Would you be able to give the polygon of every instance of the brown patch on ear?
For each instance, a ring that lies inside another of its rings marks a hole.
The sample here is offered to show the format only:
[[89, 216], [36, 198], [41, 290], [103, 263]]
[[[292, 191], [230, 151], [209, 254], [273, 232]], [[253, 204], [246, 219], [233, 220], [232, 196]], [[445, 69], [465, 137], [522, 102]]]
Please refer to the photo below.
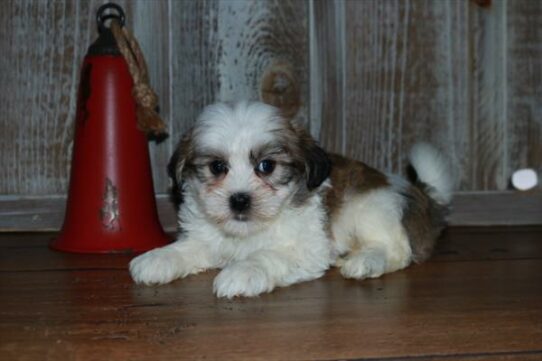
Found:
[[305, 175], [307, 189], [312, 190], [320, 186], [328, 177], [331, 171], [331, 163], [326, 152], [322, 149], [307, 131], [299, 125], [291, 124], [291, 128], [295, 134], [297, 139], [294, 140], [295, 147], [294, 156], [299, 168], [301, 168]]
[[335, 154], [328, 154], [332, 164], [332, 171], [330, 175], [332, 188], [326, 193], [325, 204], [331, 218], [338, 214], [348, 195], [352, 195], [361, 194], [377, 188], [388, 186], [389, 184], [386, 176], [377, 170], [359, 161], [354, 160]]
[[276, 107], [280, 110], [280, 114], [286, 119], [292, 119], [299, 111], [301, 104], [299, 83], [294, 75], [294, 70], [291, 64], [284, 62], [275, 62], [265, 71], [261, 79], [260, 92], [260, 97], [263, 102]]
[[331, 163], [325, 151], [313, 142], [306, 150], [306, 168], [307, 188], [310, 190], [314, 189], [320, 186], [328, 177], [331, 171]]
[[172, 187], [170, 191], [171, 198], [177, 208], [182, 202], [182, 181], [184, 172], [186, 171], [187, 165], [194, 156], [194, 148], [192, 138], [192, 129], [191, 129], [183, 135], [169, 161], [167, 167], [168, 176], [172, 179]]

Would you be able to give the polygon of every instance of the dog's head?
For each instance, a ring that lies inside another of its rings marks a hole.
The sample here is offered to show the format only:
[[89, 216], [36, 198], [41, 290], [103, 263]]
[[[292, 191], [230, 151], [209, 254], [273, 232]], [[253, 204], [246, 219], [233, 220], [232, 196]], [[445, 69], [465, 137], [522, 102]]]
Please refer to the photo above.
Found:
[[182, 192], [194, 199], [208, 219], [229, 235], [243, 237], [262, 229], [280, 214], [285, 207], [299, 207], [311, 197], [329, 175], [331, 165], [326, 154], [303, 128], [280, 116], [277, 108], [261, 103], [240, 102], [232, 106], [220, 103], [206, 107], [193, 128], [184, 135], [170, 164], [170, 174], [174, 175], [176, 182], [183, 185]]

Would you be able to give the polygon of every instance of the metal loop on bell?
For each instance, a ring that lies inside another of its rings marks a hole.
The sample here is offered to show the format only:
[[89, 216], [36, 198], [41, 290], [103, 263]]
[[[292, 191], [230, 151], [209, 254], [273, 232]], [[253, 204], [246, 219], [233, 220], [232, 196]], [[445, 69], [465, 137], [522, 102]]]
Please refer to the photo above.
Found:
[[[108, 19], [114, 19], [118, 20], [122, 28], [125, 24], [125, 14], [121, 6], [117, 4], [113, 3], [107, 3], [99, 7], [97, 11], [96, 19], [98, 27], [98, 33], [102, 33], [106, 28], [105, 24]], [[104, 14], [109, 10], [113, 10], [117, 12], [109, 12], [108, 14]]]

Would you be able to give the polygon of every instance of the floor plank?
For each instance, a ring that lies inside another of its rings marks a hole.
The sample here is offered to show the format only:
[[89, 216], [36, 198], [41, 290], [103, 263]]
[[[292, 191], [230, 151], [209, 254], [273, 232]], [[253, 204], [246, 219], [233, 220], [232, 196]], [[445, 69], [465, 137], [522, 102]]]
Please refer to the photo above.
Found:
[[335, 359], [422, 360], [542, 360], [542, 227], [518, 228], [452, 228], [445, 234], [434, 258], [429, 262], [377, 279], [360, 282], [343, 279], [335, 269], [321, 279], [287, 288], [253, 299], [224, 300], [215, 298], [211, 291], [214, 271], [159, 287], [145, 287], [132, 284], [126, 268], [130, 255], [70, 255], [51, 251], [45, 246], [53, 234], [0, 234], [0, 360], [102, 360], [257, 359], [328, 360]]

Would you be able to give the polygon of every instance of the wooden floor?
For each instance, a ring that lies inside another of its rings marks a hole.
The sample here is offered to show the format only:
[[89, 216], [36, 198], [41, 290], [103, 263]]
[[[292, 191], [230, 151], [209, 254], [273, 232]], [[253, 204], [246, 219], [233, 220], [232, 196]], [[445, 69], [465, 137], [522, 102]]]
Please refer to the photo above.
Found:
[[53, 234], [0, 234], [0, 360], [175, 360], [278, 359], [323, 360], [335, 359], [408, 360], [542, 360], [542, 228], [454, 228], [446, 233], [436, 255], [430, 262], [373, 280], [359, 281], [343, 280], [335, 269], [319, 280], [281, 289], [255, 299], [224, 300], [215, 298], [210, 291], [215, 272], [196, 276], [164, 286], [152, 288], [133, 285], [126, 269], [130, 255], [73, 255], [54, 252], [46, 247]]

